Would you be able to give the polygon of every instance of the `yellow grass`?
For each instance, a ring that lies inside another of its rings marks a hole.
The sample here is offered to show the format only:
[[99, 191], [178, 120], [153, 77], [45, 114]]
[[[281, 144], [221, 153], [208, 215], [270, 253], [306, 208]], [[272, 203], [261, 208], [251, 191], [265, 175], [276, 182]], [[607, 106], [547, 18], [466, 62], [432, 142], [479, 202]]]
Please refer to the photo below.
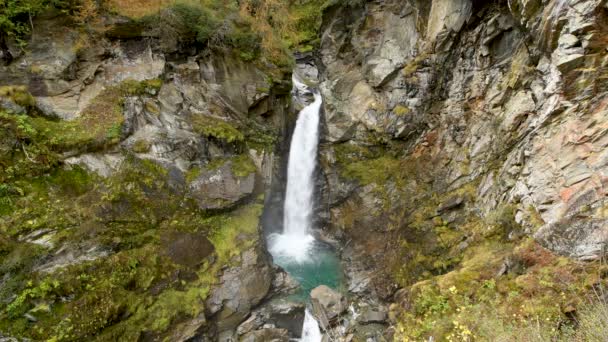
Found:
[[115, 12], [121, 15], [129, 17], [135, 19], [141, 18], [145, 16], [154, 14], [159, 12], [161, 8], [166, 7], [174, 1], [168, 0], [107, 0], [110, 9]]

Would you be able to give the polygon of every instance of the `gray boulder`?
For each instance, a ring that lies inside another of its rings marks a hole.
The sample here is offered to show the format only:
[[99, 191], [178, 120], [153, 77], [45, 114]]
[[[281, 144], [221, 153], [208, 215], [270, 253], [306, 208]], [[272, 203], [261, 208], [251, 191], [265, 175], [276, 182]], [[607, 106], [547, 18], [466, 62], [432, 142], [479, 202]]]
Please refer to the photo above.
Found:
[[347, 304], [346, 300], [342, 294], [324, 285], [321, 285], [312, 290], [310, 295], [313, 310], [313, 314], [317, 319], [323, 329], [327, 329], [341, 314], [345, 312], [347, 308]]
[[254, 192], [255, 180], [255, 173], [251, 173], [245, 176], [237, 176], [232, 169], [232, 161], [228, 161], [220, 167], [216, 169], [203, 171], [190, 185], [189, 190], [190, 196], [196, 200], [201, 209], [223, 209], [231, 207], [246, 198]]
[[214, 316], [219, 332], [230, 330], [236, 328], [248, 316], [252, 309], [262, 301], [268, 294], [271, 286], [272, 280], [271, 268], [265, 255], [261, 252], [259, 248], [254, 247], [241, 254], [238, 265], [227, 269], [220, 278], [217, 286], [213, 288], [206, 302], [208, 316]]

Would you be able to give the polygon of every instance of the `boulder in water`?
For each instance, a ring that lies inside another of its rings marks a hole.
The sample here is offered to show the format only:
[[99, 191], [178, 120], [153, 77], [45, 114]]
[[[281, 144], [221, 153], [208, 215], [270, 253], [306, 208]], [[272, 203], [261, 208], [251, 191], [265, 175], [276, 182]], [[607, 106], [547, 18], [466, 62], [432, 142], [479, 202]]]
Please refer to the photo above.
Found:
[[311, 299], [313, 310], [313, 314], [317, 319], [322, 329], [327, 329], [340, 315], [346, 311], [347, 307], [347, 302], [342, 294], [322, 284], [311, 291]]

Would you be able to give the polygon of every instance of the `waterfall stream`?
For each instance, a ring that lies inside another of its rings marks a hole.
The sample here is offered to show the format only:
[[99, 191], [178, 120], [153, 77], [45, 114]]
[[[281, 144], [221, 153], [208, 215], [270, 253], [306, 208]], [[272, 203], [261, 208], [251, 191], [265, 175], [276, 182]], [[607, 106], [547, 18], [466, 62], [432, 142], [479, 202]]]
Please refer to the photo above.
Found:
[[[314, 173], [316, 162], [318, 140], [319, 114], [322, 102], [321, 95], [314, 93], [314, 102], [306, 107], [299, 113], [292, 139], [289, 156], [287, 185], [284, 208], [283, 233], [270, 236], [270, 251], [273, 256], [293, 258], [298, 262], [303, 262], [309, 258], [314, 242], [314, 237], [310, 235], [311, 217], [313, 209], [314, 183]], [[294, 83], [297, 89], [304, 86], [294, 78]]]
[[[335, 259], [327, 256], [327, 252], [320, 249], [310, 231], [311, 227], [314, 199], [314, 173], [316, 165], [318, 143], [319, 121], [322, 99], [318, 93], [314, 93], [314, 101], [300, 111], [293, 134], [289, 153], [287, 186], [285, 195], [283, 229], [282, 234], [272, 234], [269, 238], [269, 250], [276, 262], [288, 271], [298, 281], [308, 297], [308, 291], [313, 287], [334, 280], [336, 266], [332, 263]], [[301, 342], [321, 342], [322, 336], [318, 323], [308, 309], [305, 314]], [[294, 76], [293, 81], [295, 94], [310, 93], [309, 88]], [[319, 274], [328, 274], [329, 278], [319, 279]]]
[[311, 314], [306, 309], [304, 322], [303, 326], [301, 342], [318, 342], [322, 341], [322, 335], [319, 326], [317, 322]]

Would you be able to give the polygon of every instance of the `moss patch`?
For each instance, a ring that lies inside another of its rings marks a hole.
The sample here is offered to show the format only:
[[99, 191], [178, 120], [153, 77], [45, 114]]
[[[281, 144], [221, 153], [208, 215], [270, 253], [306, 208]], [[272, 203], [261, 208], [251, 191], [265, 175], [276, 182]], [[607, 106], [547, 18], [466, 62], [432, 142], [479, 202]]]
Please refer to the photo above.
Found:
[[192, 124], [194, 131], [204, 136], [216, 139], [230, 143], [237, 142], [244, 142], [244, 135], [236, 128], [231, 124], [223, 120], [222, 120], [208, 116], [200, 115], [196, 115], [192, 117]]

